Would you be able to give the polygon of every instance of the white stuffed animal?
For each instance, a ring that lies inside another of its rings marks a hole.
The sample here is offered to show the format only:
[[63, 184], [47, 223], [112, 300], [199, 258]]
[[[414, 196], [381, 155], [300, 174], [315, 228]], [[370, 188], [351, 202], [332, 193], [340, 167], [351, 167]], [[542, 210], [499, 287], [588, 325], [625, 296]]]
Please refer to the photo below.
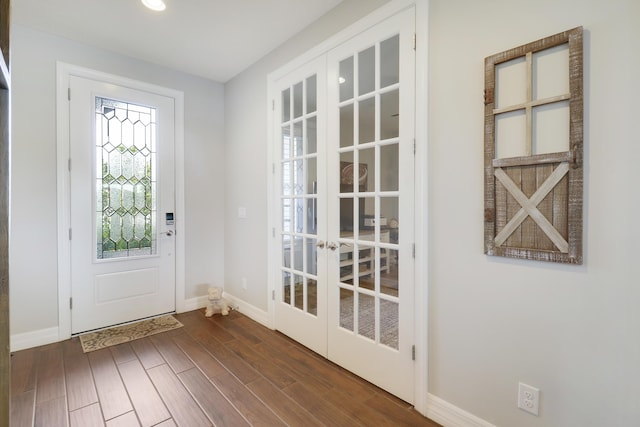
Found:
[[229, 314], [229, 306], [226, 300], [222, 296], [223, 292], [222, 288], [218, 287], [210, 287], [208, 291], [208, 303], [206, 309], [205, 316], [210, 317], [216, 313], [220, 313], [225, 316]]

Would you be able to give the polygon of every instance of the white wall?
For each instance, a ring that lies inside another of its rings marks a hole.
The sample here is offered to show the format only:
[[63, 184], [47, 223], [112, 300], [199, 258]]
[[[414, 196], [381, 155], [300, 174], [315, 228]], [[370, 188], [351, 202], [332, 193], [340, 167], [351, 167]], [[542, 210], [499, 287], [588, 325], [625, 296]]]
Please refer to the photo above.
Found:
[[[267, 75], [287, 63], [387, 2], [389, 0], [346, 0], [319, 20], [227, 83], [225, 87], [226, 148], [225, 241], [225, 290], [260, 310], [267, 310], [267, 170]], [[238, 207], [246, 208], [247, 219], [238, 218]], [[242, 278], [246, 278], [247, 290], [242, 289]]]
[[58, 327], [56, 187], [56, 60], [155, 84], [184, 92], [185, 112], [184, 134], [185, 148], [186, 260], [185, 299], [207, 294], [204, 283], [222, 284], [224, 275], [224, 211], [223, 206], [224, 178], [224, 88], [221, 84], [59, 38], [18, 26], [12, 28], [12, 168], [10, 276], [11, 335], [33, 332]]
[[[496, 425], [501, 426], [637, 426], [640, 418], [640, 262], [638, 214], [640, 207], [640, 167], [640, 139], [637, 134], [640, 60], [640, 3], [635, 0], [596, 1], [572, 0], [493, 0], [432, 0], [430, 9], [429, 134], [430, 273], [429, 277], [430, 313], [429, 392]], [[485, 57], [580, 25], [584, 26], [585, 155], [584, 266], [570, 266], [483, 256], [483, 61]], [[537, 418], [516, 408], [517, 383], [521, 381], [541, 389], [541, 413]]]

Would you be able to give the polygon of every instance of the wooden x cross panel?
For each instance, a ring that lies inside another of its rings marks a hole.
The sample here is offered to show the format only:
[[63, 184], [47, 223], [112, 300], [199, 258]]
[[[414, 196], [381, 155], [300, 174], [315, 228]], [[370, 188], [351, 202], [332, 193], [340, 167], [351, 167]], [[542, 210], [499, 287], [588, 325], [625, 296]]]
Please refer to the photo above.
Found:
[[494, 172], [495, 176], [520, 205], [521, 209], [516, 213], [495, 238], [496, 247], [502, 245], [507, 239], [520, 225], [529, 215], [562, 253], [568, 253], [569, 247], [568, 243], [557, 230], [541, 212], [537, 209], [537, 205], [548, 195], [569, 171], [569, 164], [566, 162], [562, 162], [529, 199], [501, 168], [496, 168]]

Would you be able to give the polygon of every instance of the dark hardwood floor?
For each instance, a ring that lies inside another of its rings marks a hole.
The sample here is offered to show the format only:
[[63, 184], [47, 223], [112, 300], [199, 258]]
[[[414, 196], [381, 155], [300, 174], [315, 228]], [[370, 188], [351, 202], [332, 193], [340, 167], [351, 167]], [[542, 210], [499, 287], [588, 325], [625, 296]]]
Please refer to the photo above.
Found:
[[76, 426], [80, 427], [103, 426], [249, 426], [439, 426], [413, 410], [409, 405], [326, 360], [281, 334], [270, 330], [235, 311], [225, 317], [205, 318], [201, 310], [175, 315], [184, 324], [183, 328], [86, 354], [82, 350], [78, 338], [63, 342], [16, 352], [12, 357], [11, 400], [11, 426]]

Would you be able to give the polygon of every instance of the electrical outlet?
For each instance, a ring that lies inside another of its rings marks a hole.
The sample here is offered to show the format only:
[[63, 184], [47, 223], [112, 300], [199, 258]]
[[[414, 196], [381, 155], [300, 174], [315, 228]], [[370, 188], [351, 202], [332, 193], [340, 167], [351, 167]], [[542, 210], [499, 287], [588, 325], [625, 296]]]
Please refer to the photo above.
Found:
[[242, 289], [246, 290], [247, 288], [247, 280], [246, 278], [242, 278]]
[[523, 383], [519, 383], [518, 388], [518, 408], [519, 408], [534, 415], [538, 416], [539, 412], [539, 402], [540, 390], [538, 389]]

